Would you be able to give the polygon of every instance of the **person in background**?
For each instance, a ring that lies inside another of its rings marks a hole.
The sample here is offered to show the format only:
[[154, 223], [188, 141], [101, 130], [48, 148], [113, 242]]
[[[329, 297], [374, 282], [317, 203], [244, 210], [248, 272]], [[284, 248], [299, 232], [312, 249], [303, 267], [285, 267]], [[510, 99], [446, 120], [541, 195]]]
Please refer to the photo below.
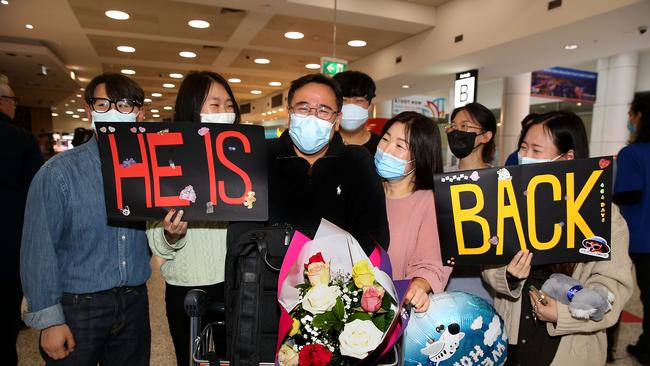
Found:
[[87, 142], [94, 136], [94, 132], [93, 130], [89, 130], [82, 127], [77, 127], [79, 128], [75, 128], [72, 141], [71, 140], [71, 144], [75, 147]]
[[630, 256], [635, 266], [637, 283], [640, 290], [640, 298], [643, 305], [643, 315], [642, 332], [635, 344], [628, 345], [627, 351], [641, 363], [645, 365], [650, 365], [650, 239], [646, 231], [650, 218], [650, 95], [637, 96], [631, 104], [628, 114], [628, 127], [632, 135], [630, 144], [619, 152], [617, 160], [617, 168], [613, 199], [616, 204], [620, 205], [621, 212], [627, 223], [630, 234]]
[[[505, 321], [509, 341], [507, 365], [605, 365], [607, 343], [605, 330], [615, 323], [633, 290], [632, 264], [628, 254], [628, 229], [616, 205], [611, 205], [611, 260], [531, 266], [533, 255], [530, 251], [519, 251], [506, 266], [487, 268], [483, 271], [483, 277], [496, 292], [494, 306]], [[571, 112], [557, 111], [541, 115], [526, 125], [520, 139], [520, 164], [538, 163], [589, 158], [589, 147], [584, 124], [578, 116]], [[601, 321], [587, 320], [573, 318], [567, 306], [545, 294], [541, 294], [547, 301], [546, 305], [531, 291], [526, 291], [531, 284], [539, 289], [552, 273], [561, 273], [572, 277], [586, 287], [603, 286], [613, 294], [615, 299], [610, 310]]]
[[343, 97], [343, 102], [341, 124], [339, 132], [345, 144], [354, 145], [360, 145], [364, 147], [374, 156], [379, 142], [379, 137], [365, 128], [365, 124], [368, 119], [370, 111], [372, 107], [372, 100], [375, 96], [376, 87], [372, 78], [366, 74], [358, 71], [346, 71], [334, 75], [333, 79], [340, 85]]
[[[189, 222], [182, 221], [184, 211], [171, 209], [162, 221], [148, 223], [147, 233], [150, 247], [154, 255], [164, 259], [160, 269], [166, 282], [165, 299], [168, 324], [174, 345], [178, 366], [187, 365], [191, 357], [188, 344], [190, 337], [190, 323], [184, 308], [184, 297], [190, 289], [200, 289], [205, 291], [212, 302], [224, 303], [224, 276], [226, 253], [227, 222]], [[208, 71], [189, 73], [180, 85], [175, 107], [174, 121], [184, 122], [238, 124], [240, 120], [240, 113], [231, 88], [221, 75]], [[213, 339], [217, 356], [221, 358], [225, 357], [225, 329], [216, 326], [213, 330]], [[209, 311], [201, 318], [201, 324], [206, 325], [224, 317]]]
[[438, 293], [444, 291], [452, 267], [444, 267], [442, 262], [436, 215], [433, 188], [433, 175], [442, 172], [441, 145], [438, 129], [432, 120], [416, 112], [402, 112], [391, 119], [385, 124], [375, 157], [375, 164], [378, 173], [383, 180], [391, 244], [388, 251], [393, 271], [393, 279], [413, 279], [405, 297], [405, 302], [412, 304], [417, 312], [426, 312], [429, 305], [429, 293]]
[[4, 233], [1, 241], [5, 258], [1, 272], [3, 281], [2, 292], [6, 297], [0, 308], [0, 320], [3, 325], [5, 337], [0, 348], [0, 357], [6, 365], [17, 365], [16, 339], [22, 325], [20, 311], [23, 294], [20, 279], [19, 263], [20, 259], [21, 238], [26, 199], [30, 182], [43, 163], [43, 158], [33, 134], [14, 125], [13, 120], [17, 103], [17, 99], [5, 76], [0, 74], [0, 135], [3, 139], [3, 147], [0, 151], [0, 164], [3, 168], [3, 174], [0, 174], [0, 192], [3, 198], [3, 208], [0, 219], [3, 224]]
[[[494, 157], [496, 146], [494, 141], [496, 132], [496, 120], [494, 114], [484, 106], [478, 103], [470, 103], [462, 107], [457, 108], [452, 112], [449, 123], [445, 128], [449, 146], [452, 152], [459, 160], [458, 166], [448, 167], [444, 171], [471, 170], [489, 168]], [[461, 266], [453, 269], [446, 291], [461, 291], [473, 294], [483, 298], [492, 304], [492, 297], [481, 278], [481, 269], [477, 266]], [[441, 243], [441, 245], [456, 245], [453, 243]]]
[[[505, 166], [518, 165], [518, 161], [519, 159], [518, 155], [519, 151], [519, 146], [517, 146], [517, 149], [508, 156], [505, 162]], [[535, 118], [540, 115], [537, 113], [531, 113], [524, 117], [524, 118], [521, 122], [522, 131], [527, 123]]]
[[[146, 282], [150, 276], [151, 268], [144, 223], [108, 222], [97, 139], [93, 138], [83, 145], [52, 157], [36, 174], [29, 189], [23, 231], [20, 268], [22, 282], [27, 304], [27, 312], [22, 316], [27, 325], [41, 331], [40, 338], [41, 353], [48, 365], [149, 365], [151, 340]], [[86, 113], [92, 122], [133, 123], [144, 119], [144, 93], [141, 87], [128, 77], [118, 74], [102, 74], [92, 79], [85, 89]]]

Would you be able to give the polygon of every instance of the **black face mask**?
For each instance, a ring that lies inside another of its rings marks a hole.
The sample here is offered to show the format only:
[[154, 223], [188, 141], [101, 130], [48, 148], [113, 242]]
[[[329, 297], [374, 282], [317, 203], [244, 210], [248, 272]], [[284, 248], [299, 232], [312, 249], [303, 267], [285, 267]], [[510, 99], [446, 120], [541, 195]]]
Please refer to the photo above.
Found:
[[475, 140], [478, 134], [474, 132], [467, 132], [456, 130], [447, 133], [449, 147], [456, 158], [462, 159], [466, 157], [471, 154], [474, 149]]

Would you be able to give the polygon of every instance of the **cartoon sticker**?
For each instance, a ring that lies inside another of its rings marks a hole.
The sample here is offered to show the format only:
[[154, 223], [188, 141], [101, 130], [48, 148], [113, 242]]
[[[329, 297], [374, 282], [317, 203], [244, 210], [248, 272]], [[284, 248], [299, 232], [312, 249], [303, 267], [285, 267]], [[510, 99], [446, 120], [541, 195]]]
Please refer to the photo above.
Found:
[[194, 190], [192, 185], [189, 185], [184, 188], [180, 193], [179, 198], [185, 200], [195, 203], [196, 199], [196, 194]]
[[111, 133], [115, 132], [115, 128], [112, 126], [108, 126], [109, 133], [110, 131]]
[[124, 160], [122, 164], [123, 167], [126, 168], [127, 168], [136, 163], [136, 162], [133, 158], [129, 158], [125, 160]]
[[609, 258], [610, 248], [607, 242], [604, 238], [597, 236], [596, 236], [582, 240], [582, 244], [583, 248], [580, 248], [579, 251], [582, 254], [603, 258]]
[[198, 130], [198, 134], [201, 136], [203, 136], [209, 132], [209, 128], [205, 127], [203, 127]]
[[214, 206], [212, 202], [207, 202], [206, 205], [206, 214], [210, 214], [214, 213]]
[[254, 191], [250, 191], [246, 193], [248, 194], [247, 195], [244, 200], [244, 204], [248, 209], [252, 209], [253, 208], [253, 204], [256, 200]]
[[498, 179], [499, 180], [511, 180], [512, 178], [512, 177], [509, 171], [505, 168], [502, 168], [497, 171]]
[[473, 171], [469, 177], [472, 181], [478, 181], [480, 178], [480, 176], [478, 172], [477, 171]]
[[104, 126], [100, 128], [100, 132], [105, 133], [106, 133], [107, 130], [105, 126]]
[[124, 207], [121, 211], [121, 213], [125, 216], [129, 216], [130, 214], [130, 210], [128, 206], [128, 205]]
[[173, 169], [175, 169], [175, 162], [174, 164], [173, 160], [169, 159], [169, 166]]

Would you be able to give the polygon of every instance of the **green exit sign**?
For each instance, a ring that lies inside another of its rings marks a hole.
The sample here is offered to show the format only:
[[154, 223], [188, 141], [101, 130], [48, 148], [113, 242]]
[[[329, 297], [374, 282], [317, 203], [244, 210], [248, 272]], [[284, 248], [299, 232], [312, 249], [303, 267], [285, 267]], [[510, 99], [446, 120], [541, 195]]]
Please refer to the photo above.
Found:
[[321, 72], [326, 75], [334, 75], [338, 73], [343, 72], [347, 70], [347, 60], [324, 57], [321, 57]]

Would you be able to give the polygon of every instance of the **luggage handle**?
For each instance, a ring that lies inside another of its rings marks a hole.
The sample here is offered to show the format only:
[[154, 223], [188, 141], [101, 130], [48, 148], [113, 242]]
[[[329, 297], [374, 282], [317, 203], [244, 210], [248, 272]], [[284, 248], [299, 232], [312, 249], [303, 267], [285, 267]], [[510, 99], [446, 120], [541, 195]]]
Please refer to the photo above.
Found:
[[257, 248], [265, 263], [269, 268], [276, 272], [280, 272], [280, 268], [274, 266], [267, 260], [268, 249], [266, 241], [266, 236], [264, 232], [259, 232], [259, 231], [254, 233], [254, 239], [257, 244]]

